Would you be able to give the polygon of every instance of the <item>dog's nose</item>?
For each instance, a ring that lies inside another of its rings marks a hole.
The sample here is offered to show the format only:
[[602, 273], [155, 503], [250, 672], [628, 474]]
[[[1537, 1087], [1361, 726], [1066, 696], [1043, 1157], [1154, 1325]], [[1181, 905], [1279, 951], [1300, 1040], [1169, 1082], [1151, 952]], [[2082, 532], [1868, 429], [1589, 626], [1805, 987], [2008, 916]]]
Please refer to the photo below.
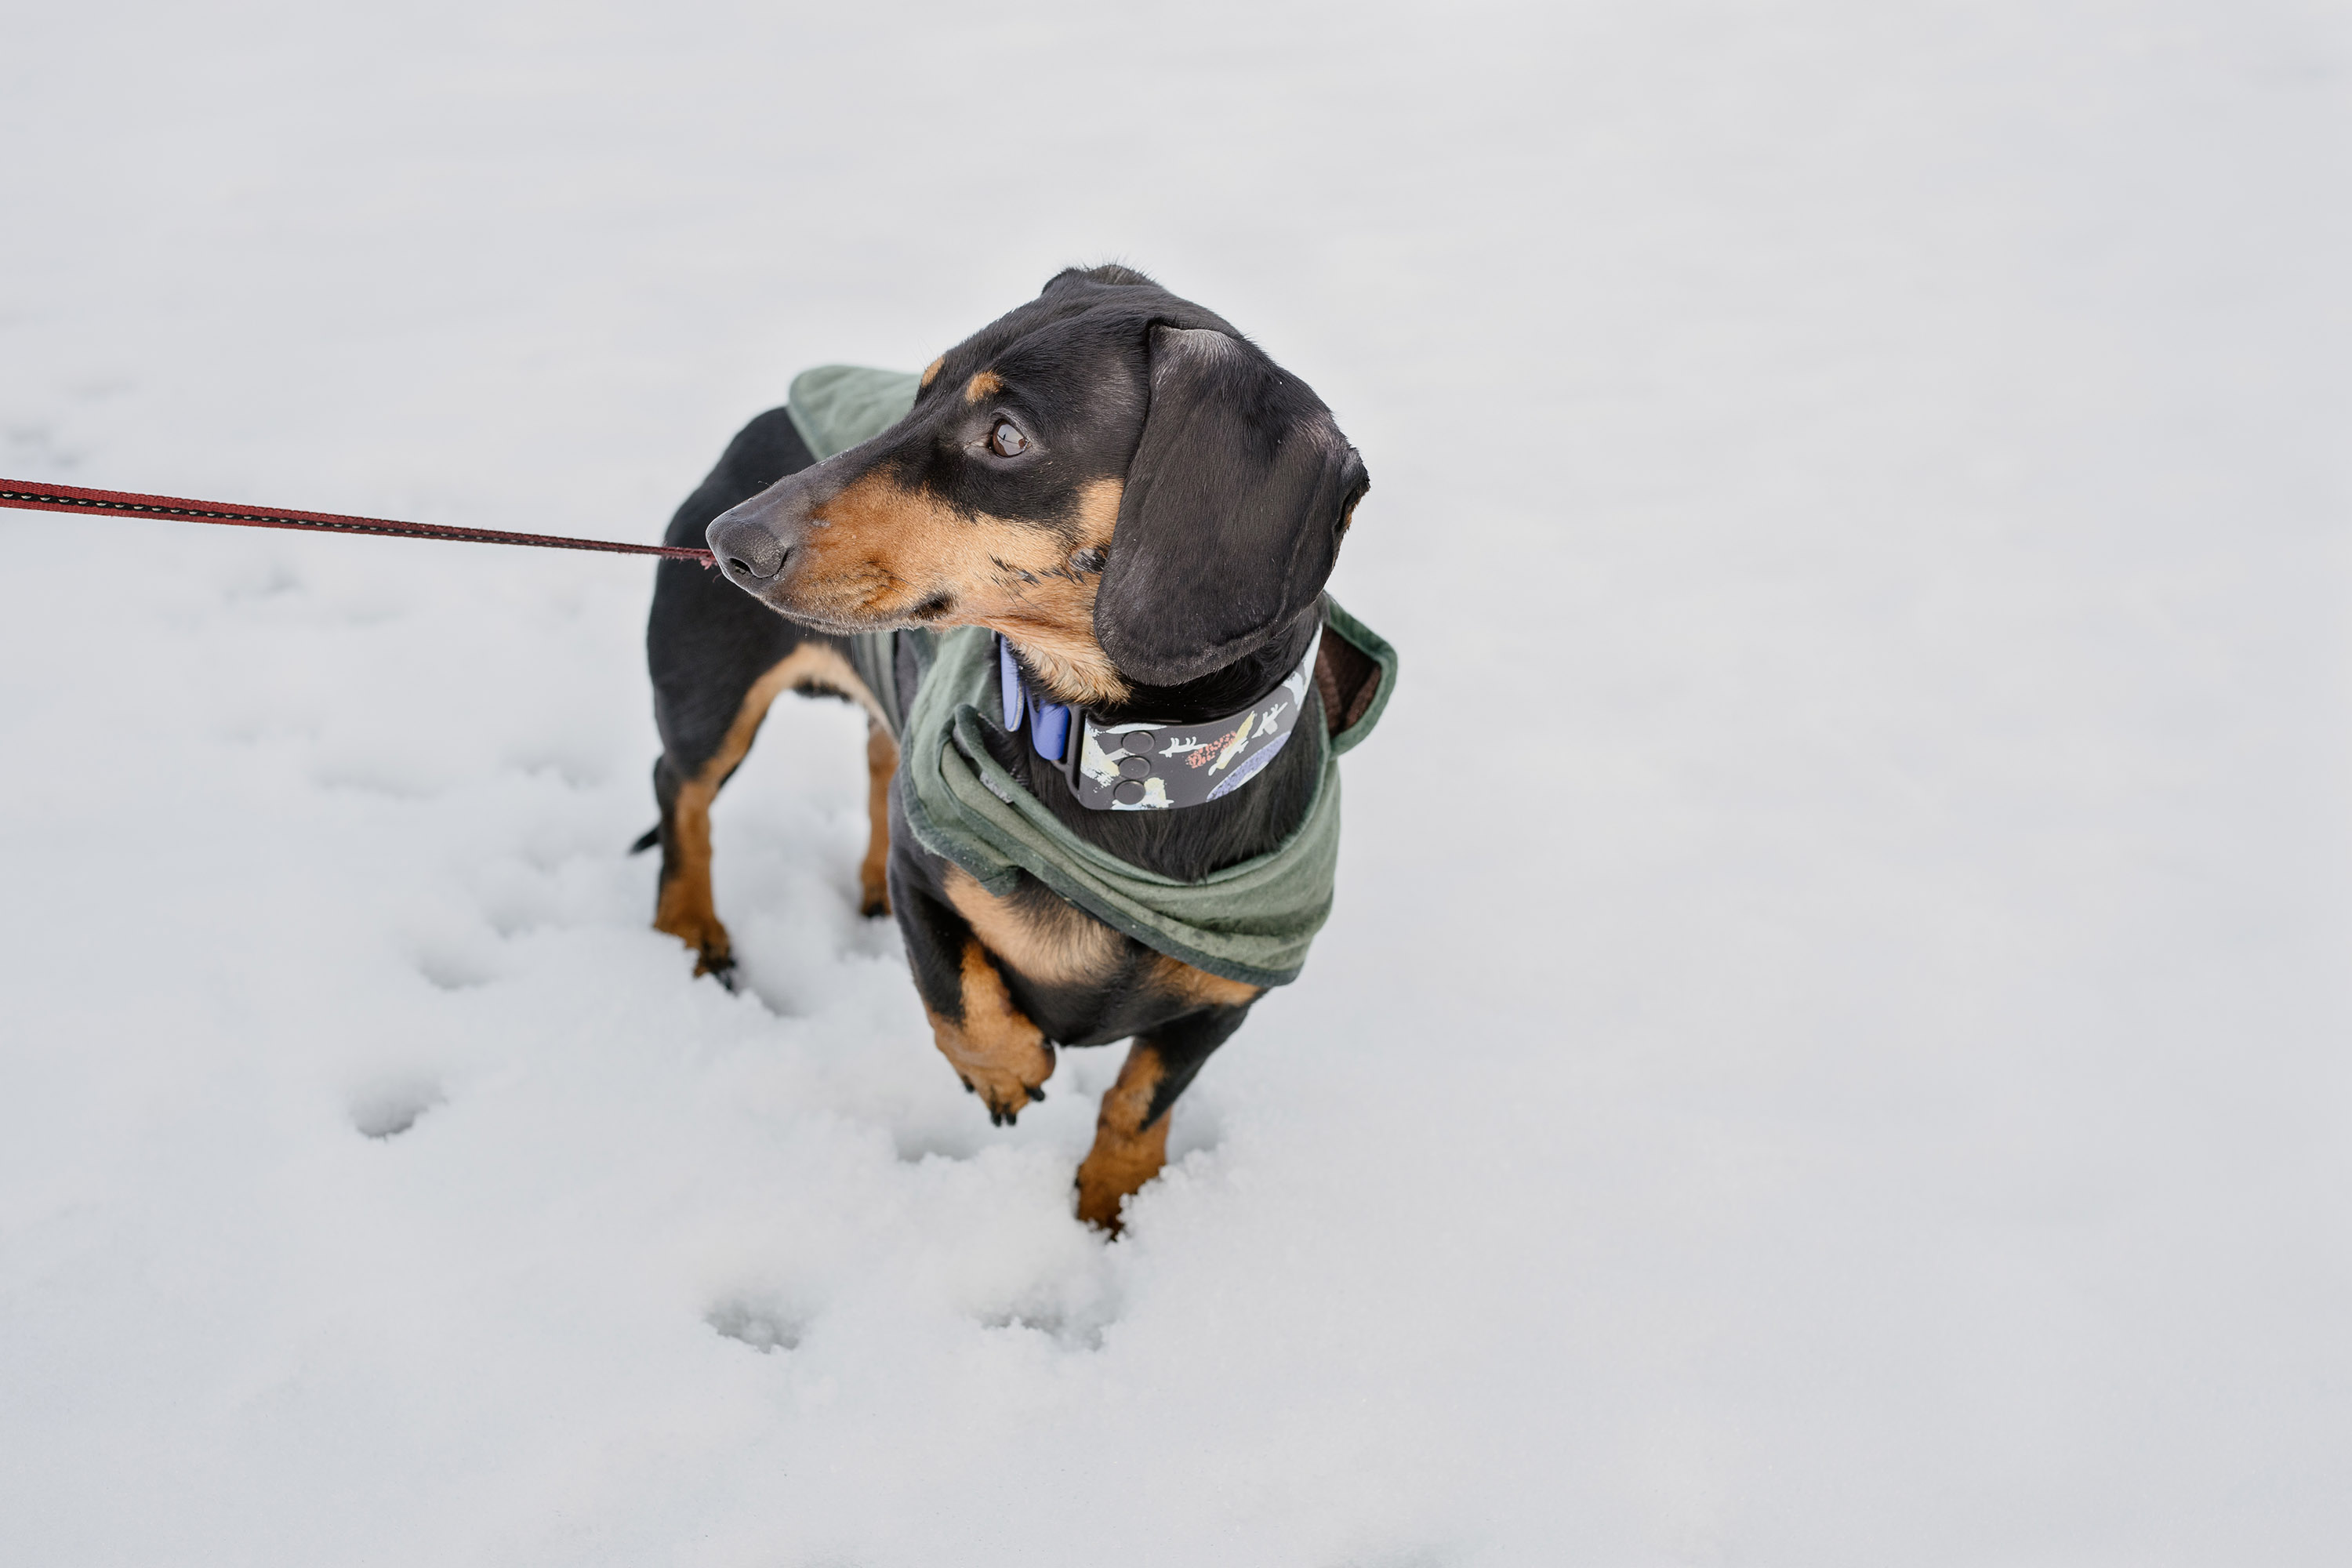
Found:
[[789, 551], [764, 523], [731, 511], [716, 520], [707, 531], [707, 542], [719, 563], [730, 578], [757, 583], [770, 582], [781, 572]]

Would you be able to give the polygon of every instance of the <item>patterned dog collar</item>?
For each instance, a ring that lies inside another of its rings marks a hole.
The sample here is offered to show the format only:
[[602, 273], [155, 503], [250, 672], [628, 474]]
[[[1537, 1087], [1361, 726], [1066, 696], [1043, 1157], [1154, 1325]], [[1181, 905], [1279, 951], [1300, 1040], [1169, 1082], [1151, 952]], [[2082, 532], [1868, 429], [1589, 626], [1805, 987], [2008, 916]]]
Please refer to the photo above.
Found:
[[1088, 712], [1064, 704], [1044, 701], [1028, 688], [1009, 643], [1000, 635], [997, 643], [1005, 729], [1017, 733], [1025, 717], [1034, 751], [1059, 766], [1078, 803], [1091, 810], [1138, 811], [1180, 809], [1223, 797], [1256, 776], [1287, 742], [1299, 720], [1323, 632], [1319, 624], [1298, 665], [1270, 692], [1232, 714], [1199, 722], [1130, 721], [1113, 726], [1098, 725]]

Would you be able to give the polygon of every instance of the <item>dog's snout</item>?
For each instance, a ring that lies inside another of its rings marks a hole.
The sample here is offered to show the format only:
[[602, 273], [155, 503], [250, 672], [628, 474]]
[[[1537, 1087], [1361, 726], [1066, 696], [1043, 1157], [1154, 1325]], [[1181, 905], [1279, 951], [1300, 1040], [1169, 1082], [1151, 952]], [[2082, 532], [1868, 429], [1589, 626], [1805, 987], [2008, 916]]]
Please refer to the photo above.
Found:
[[782, 569], [789, 550], [765, 523], [732, 511], [714, 521], [707, 532], [707, 540], [715, 558], [729, 576], [762, 584], [773, 580]]

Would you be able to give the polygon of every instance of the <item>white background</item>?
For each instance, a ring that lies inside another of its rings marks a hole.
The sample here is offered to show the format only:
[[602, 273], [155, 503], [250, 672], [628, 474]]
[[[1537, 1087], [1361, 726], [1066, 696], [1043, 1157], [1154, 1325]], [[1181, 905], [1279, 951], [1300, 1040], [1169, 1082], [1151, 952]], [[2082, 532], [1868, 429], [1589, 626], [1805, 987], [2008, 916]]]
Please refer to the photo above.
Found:
[[1301, 982], [1268, 999], [1177, 1111], [1176, 1163], [1110, 1247], [1069, 1218], [1068, 1180], [1117, 1052], [1067, 1053], [1046, 1105], [995, 1131], [931, 1047], [891, 929], [853, 912], [863, 823], [861, 721], [838, 704], [784, 707], [717, 811], [719, 891], [750, 985], [730, 997], [648, 926], [655, 865], [619, 852], [651, 819], [642, 562], [0, 512], [0, 1560], [11, 1563], [986, 1564], [2326, 1563], [2352, 1541], [2352, 1075], [2347, 1058], [2347, 16], [2340, 5], [2178, 4], [962, 6], [6, 4], [0, 11], [0, 476], [648, 541], [739, 425], [818, 362], [918, 366], [1071, 263], [1124, 258], [1234, 320], [1326, 396], [1375, 479], [1333, 586], [1406, 660], [1384, 729], [1350, 760], [1339, 908]]

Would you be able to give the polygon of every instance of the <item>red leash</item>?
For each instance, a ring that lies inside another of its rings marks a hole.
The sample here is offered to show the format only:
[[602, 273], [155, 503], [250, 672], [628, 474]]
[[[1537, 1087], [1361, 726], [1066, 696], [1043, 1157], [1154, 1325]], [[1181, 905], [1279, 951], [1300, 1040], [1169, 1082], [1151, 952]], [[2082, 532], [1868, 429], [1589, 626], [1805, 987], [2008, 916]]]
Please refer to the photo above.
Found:
[[694, 561], [709, 568], [715, 563], [707, 549], [619, 542], [538, 534], [462, 528], [274, 508], [236, 507], [188, 499], [0, 479], [0, 506], [54, 511], [76, 511], [113, 516], [169, 516], [200, 522], [616, 552]]

